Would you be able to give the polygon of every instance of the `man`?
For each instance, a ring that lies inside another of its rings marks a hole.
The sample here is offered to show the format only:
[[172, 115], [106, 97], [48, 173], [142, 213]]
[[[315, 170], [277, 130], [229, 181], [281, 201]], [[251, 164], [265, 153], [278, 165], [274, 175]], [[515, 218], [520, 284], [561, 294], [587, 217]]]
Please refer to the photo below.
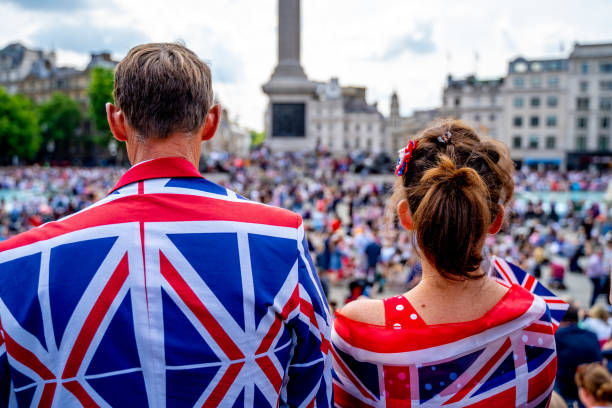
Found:
[[148, 44], [134, 47], [115, 69], [115, 105], [107, 104], [108, 123], [115, 138], [125, 143], [132, 166], [105, 199], [78, 213], [0, 243], [0, 315], [3, 342], [0, 375], [3, 405], [52, 407], [109, 406], [115, 407], [216, 406], [228, 407], [329, 406], [331, 398], [330, 329], [329, 312], [307, 248], [301, 217], [288, 211], [255, 203], [203, 178], [197, 170], [202, 141], [212, 138], [219, 122], [220, 106], [214, 106], [209, 68], [192, 52], [179, 44]]
[[577, 367], [581, 364], [602, 361], [602, 356], [598, 340], [595, 334], [587, 330], [582, 329], [578, 327], [578, 307], [571, 301], [570, 306], [560, 324], [559, 328], [555, 334], [555, 339], [557, 351], [557, 373], [555, 385], [555, 390], [570, 404], [578, 401], [578, 390], [574, 380]]

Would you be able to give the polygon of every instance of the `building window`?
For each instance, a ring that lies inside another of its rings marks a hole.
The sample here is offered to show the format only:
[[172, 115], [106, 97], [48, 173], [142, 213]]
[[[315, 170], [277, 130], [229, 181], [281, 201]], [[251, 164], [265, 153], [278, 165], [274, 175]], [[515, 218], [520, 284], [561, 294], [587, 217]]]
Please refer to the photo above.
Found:
[[580, 111], [584, 111], [589, 109], [589, 98], [587, 97], [578, 97], [580, 98], [576, 98], [576, 109]]
[[348, 138], [345, 138], [343, 142], [343, 145], [344, 149], [349, 149], [349, 142]]
[[558, 100], [557, 96], [554, 96], [552, 95], [547, 97], [547, 106], [550, 107], [556, 107], [558, 104]]
[[513, 119], [514, 128], [515, 127], [521, 127], [523, 122], [521, 116], [515, 116]]
[[[348, 132], [349, 127], [347, 123], [345, 123], [344, 126], [344, 132]], [[349, 146], [344, 146], [347, 147]]]
[[600, 72], [605, 73], [612, 73], [612, 64], [611, 62], [607, 62], [605, 63], [601, 63], [600, 66]]
[[358, 136], [356, 139], [355, 137], [354, 147], [357, 149], [361, 148], [360, 147], [360, 142], [361, 140]]
[[534, 116], [530, 117], [530, 126], [533, 127], [538, 127], [539, 125], [539, 117], [537, 116]]
[[514, 107], [520, 108], [523, 107], [523, 98], [521, 97], [516, 97], [513, 99], [513, 103]]
[[512, 145], [514, 149], [521, 149], [522, 145], [522, 137], [519, 135], [517, 135], [513, 137], [512, 141]]
[[588, 85], [589, 85], [588, 81], [580, 81], [579, 86], [581, 92], [587, 92], [588, 90]]
[[460, 99], [459, 97], [456, 97], [454, 101], [454, 103], [455, 107], [459, 107], [460, 105], [461, 100]]
[[581, 117], [577, 118], [577, 128], [582, 129], [586, 129], [588, 126], [588, 119], [585, 117]]
[[519, 77], [520, 78], [515, 78], [513, 82], [514, 82], [514, 87], [517, 88], [523, 88], [524, 86], [524, 79]]
[[586, 151], [587, 145], [587, 139], [585, 135], [578, 135], [576, 139], [576, 150], [580, 152], [582, 152]]
[[601, 117], [600, 120], [600, 125], [601, 129], [609, 129], [610, 127], [610, 118], [608, 117]]
[[556, 147], [556, 137], [551, 135], [546, 137], [546, 148], [549, 149], [555, 149]]
[[476, 114], [474, 117], [474, 119], [476, 122], [480, 122], [480, 115]]
[[612, 97], [602, 97], [601, 99], [600, 97], [599, 109], [604, 111], [608, 111], [612, 110]]
[[557, 124], [557, 119], [555, 115], [549, 115], [548, 117], [547, 115], [546, 123], [548, 127], [555, 127]]
[[539, 107], [540, 105], [540, 98], [538, 97], [531, 97], [530, 101], [530, 105], [533, 107]]
[[359, 132], [360, 130], [360, 124], [358, 123], [356, 124], [355, 125], [355, 131]]
[[598, 147], [600, 151], [608, 151], [609, 149], [609, 137], [606, 135], [600, 135], [598, 139]]
[[581, 73], [583, 74], [587, 74], [589, 69], [588, 62], [587, 64], [586, 62], [581, 64]]
[[495, 114], [490, 114], [489, 117], [490, 122], [494, 122], [496, 118]]
[[612, 81], [600, 81], [600, 90], [612, 90]]
[[541, 85], [541, 78], [539, 77], [533, 77], [531, 80], [531, 86], [534, 88], [539, 88]]
[[490, 99], [491, 106], [495, 106], [496, 102], [496, 96], [491, 94]]
[[366, 145], [369, 151], [372, 147], [372, 140], [371, 138], [367, 138], [366, 143]]
[[529, 148], [532, 149], [538, 149], [539, 145], [539, 140], [537, 135], [531, 135], [529, 138]]
[[372, 124], [368, 124], [367, 127], [367, 131], [370, 132], [372, 131]]
[[558, 88], [559, 84], [559, 77], [557, 76], [552, 76], [548, 78], [548, 86], [551, 88]]

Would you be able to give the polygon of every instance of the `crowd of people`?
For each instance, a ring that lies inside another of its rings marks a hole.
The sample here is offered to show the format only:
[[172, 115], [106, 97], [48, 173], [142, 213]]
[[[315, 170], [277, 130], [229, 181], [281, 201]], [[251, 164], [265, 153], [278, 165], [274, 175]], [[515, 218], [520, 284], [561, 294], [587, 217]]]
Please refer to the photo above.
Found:
[[[213, 172], [218, 182], [252, 200], [286, 208], [301, 214], [307, 230], [308, 243], [332, 308], [373, 292], [398, 293], [416, 285], [421, 277], [421, 265], [409, 233], [398, 227], [393, 208], [388, 208], [388, 198], [395, 178], [391, 175], [368, 175], [368, 169], [357, 165], [364, 157], [336, 157], [323, 153], [272, 153], [265, 146], [252, 151], [247, 157], [226, 156], [223, 160], [204, 161], [204, 173]], [[612, 218], [606, 201], [585, 199], [565, 202], [531, 201], [522, 193], [559, 192], [591, 192], [605, 195], [612, 176], [609, 172], [589, 171], [541, 171], [525, 168], [516, 172], [514, 177], [516, 194], [501, 234], [488, 236], [485, 248], [493, 255], [499, 256], [520, 266], [556, 289], [567, 289], [565, 277], [569, 273], [585, 273], [592, 282], [591, 306], [609, 290], [609, 272], [612, 265]], [[105, 196], [126, 169], [118, 167], [91, 168], [26, 166], [0, 168], [0, 238], [4, 239], [49, 221], [55, 220], [84, 208]], [[595, 333], [601, 346], [612, 348], [609, 341], [612, 330], [606, 309], [588, 309], [583, 305], [581, 327]], [[329, 288], [334, 286], [343, 297], [330, 296]], [[586, 360], [603, 361], [602, 352]], [[577, 394], [572, 393], [571, 398], [577, 399]]]

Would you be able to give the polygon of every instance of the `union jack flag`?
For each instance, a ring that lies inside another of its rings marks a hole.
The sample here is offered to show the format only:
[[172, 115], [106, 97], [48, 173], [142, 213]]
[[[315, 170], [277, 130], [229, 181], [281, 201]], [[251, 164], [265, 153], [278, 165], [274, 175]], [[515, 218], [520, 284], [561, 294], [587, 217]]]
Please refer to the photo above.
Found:
[[194, 167], [181, 158], [157, 159], [132, 167], [104, 200], [59, 222], [53, 222], [0, 244], [0, 311], [2, 342], [0, 349], [0, 404], [21, 407], [148, 407], [276, 407], [284, 402], [292, 406], [329, 407], [332, 395], [329, 311], [305, 242], [301, 218], [291, 212], [251, 202], [234, 193], [201, 177]]
[[568, 304], [553, 293], [532, 275], [526, 272], [516, 265], [501, 258], [497, 257], [492, 257], [492, 268], [493, 276], [502, 283], [508, 286], [513, 284], [517, 284], [523, 287], [546, 302], [549, 309], [555, 332], [558, 326], [569, 306]]
[[[428, 325], [418, 316], [405, 297], [399, 296], [385, 300], [386, 327], [376, 326], [354, 321], [339, 313], [336, 318], [332, 332], [332, 352], [334, 359], [334, 400], [337, 407], [546, 407], [553, 389], [556, 372], [555, 326], [552, 321], [547, 302], [516, 284], [512, 284], [500, 302], [480, 319], [464, 323]], [[512, 268], [508, 276], [517, 276]]]

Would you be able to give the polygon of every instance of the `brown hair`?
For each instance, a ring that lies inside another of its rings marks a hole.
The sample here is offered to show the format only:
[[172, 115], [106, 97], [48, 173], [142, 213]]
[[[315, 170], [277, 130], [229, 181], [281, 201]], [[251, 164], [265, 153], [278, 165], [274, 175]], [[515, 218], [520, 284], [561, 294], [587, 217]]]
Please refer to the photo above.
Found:
[[202, 126], [213, 101], [210, 68], [190, 50], [180, 44], [172, 43], [151, 43], [137, 46], [131, 49], [126, 56], [116, 67], [114, 81], [114, 98], [118, 106], [123, 112], [129, 124], [144, 138], [156, 137], [165, 138], [175, 131], [191, 132]]
[[575, 377], [575, 381], [577, 386], [584, 389], [595, 398], [596, 402], [612, 402], [612, 377], [606, 368], [599, 363], [595, 362], [596, 363], [584, 364], [578, 366]]
[[445, 120], [425, 130], [417, 139], [417, 146], [414, 150], [405, 172], [396, 182], [388, 210], [395, 211], [398, 202], [406, 198], [412, 216], [414, 233], [419, 250], [436, 270], [449, 279], [469, 279], [482, 277], [484, 274], [474, 274], [482, 261], [482, 248], [487, 231], [499, 212], [498, 204], [506, 205], [512, 197], [514, 188], [512, 173], [514, 166], [506, 146], [498, 141], [481, 139], [471, 127], [458, 120]]

